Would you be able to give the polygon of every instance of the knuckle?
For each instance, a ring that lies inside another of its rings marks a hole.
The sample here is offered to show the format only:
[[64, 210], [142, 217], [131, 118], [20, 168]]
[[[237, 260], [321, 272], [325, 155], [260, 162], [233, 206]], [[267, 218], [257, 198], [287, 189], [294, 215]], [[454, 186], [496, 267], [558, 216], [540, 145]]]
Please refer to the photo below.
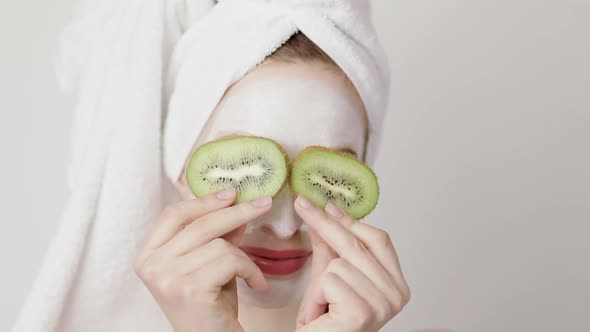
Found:
[[336, 274], [333, 272], [327, 269], [321, 274], [319, 278], [322, 285], [328, 285], [336, 278]]
[[412, 295], [410, 288], [407, 286], [406, 285], [405, 290], [402, 294], [403, 296], [403, 300], [404, 304], [408, 304], [411, 299]]
[[368, 250], [364, 244], [360, 241], [354, 237], [349, 240], [346, 246], [350, 252], [360, 252], [364, 253], [368, 252]]
[[157, 281], [160, 277], [160, 272], [151, 264], [142, 264], [144, 265], [138, 267], [137, 273], [140, 278], [146, 283], [151, 284]]
[[405, 304], [403, 297], [400, 293], [395, 293], [394, 295], [390, 296], [389, 303], [391, 303], [393, 313], [396, 314], [401, 311]]
[[235, 211], [238, 215], [245, 216], [251, 215], [254, 210], [249, 202], [244, 202], [244, 203], [236, 205], [236, 209]]
[[380, 229], [376, 229], [373, 235], [373, 241], [378, 245], [383, 247], [387, 247], [392, 246], [392, 240], [389, 234], [389, 233], [384, 230]]
[[232, 247], [232, 245], [226, 240], [222, 238], [216, 238], [212, 240], [211, 239], [211, 244], [216, 248], [221, 251], [227, 251], [231, 249]]

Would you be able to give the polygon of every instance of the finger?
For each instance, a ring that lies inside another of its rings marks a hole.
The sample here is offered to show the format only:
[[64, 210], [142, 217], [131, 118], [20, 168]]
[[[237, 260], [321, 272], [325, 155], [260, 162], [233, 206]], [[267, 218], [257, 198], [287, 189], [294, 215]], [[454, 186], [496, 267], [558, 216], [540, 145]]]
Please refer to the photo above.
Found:
[[326, 269], [330, 262], [338, 256], [319, 235], [312, 229], [310, 235], [313, 253], [312, 254], [312, 263], [308, 285], [302, 299], [297, 318], [298, 324], [303, 324], [306, 316], [312, 317], [312, 320], [320, 316], [326, 312], [327, 308], [327, 304], [320, 304], [320, 305], [310, 302], [310, 293], [314, 292], [319, 286], [319, 279], [321, 275]]
[[188, 275], [192, 279], [208, 288], [207, 289], [216, 293], [220, 292], [222, 287], [239, 277], [244, 279], [248, 286], [254, 289], [261, 290], [267, 289], [268, 285], [261, 270], [247, 257], [233, 253], [229, 253], [224, 255], [218, 260], [208, 262], [199, 269]]
[[[334, 273], [329, 272], [325, 272], [320, 279], [320, 284], [319, 291], [312, 293], [313, 297], [310, 299], [311, 303], [318, 305], [329, 304], [329, 311], [320, 317], [326, 315], [333, 319], [339, 316], [346, 315], [347, 311], [354, 310], [352, 311], [360, 310], [367, 311], [368, 305], [364, 299], [355, 292], [353, 288], [344, 281], [341, 277]], [[313, 321], [312, 316], [305, 317], [305, 325]]]
[[314, 281], [319, 279], [319, 277], [324, 271], [332, 260], [338, 257], [337, 253], [318, 235], [316, 231], [312, 229], [310, 232], [310, 236], [312, 247], [312, 262], [310, 274], [310, 280]]
[[167, 268], [172, 275], [179, 276], [189, 274], [201, 268], [209, 262], [213, 261], [220, 262], [221, 258], [228, 254], [234, 254], [249, 259], [249, 257], [241, 250], [222, 238], [217, 238], [204, 245], [195, 249], [188, 253], [179, 257], [172, 259], [172, 261]]
[[269, 211], [272, 205], [272, 197], [265, 197], [255, 200], [246, 202], [213, 212], [197, 219], [186, 227], [169, 241], [161, 247], [162, 253], [166, 256], [175, 256], [182, 255], [210, 241], [215, 238], [223, 236], [254, 219]]
[[335, 205], [330, 203], [326, 206], [325, 210], [331, 218], [339, 222], [353, 233], [362, 242], [381, 265], [393, 278], [405, 300], [409, 300], [410, 294], [409, 287], [403, 275], [398, 256], [390, 236], [386, 231], [364, 223], [356, 221], [352, 218], [344, 211]]
[[342, 258], [338, 258], [330, 262], [329, 266], [327, 267], [326, 272], [330, 272], [337, 275], [347, 284], [361, 297], [369, 304], [375, 314], [375, 318], [380, 321], [386, 321], [390, 319], [394, 310], [394, 306], [393, 305], [383, 292], [376, 287], [369, 278], [368, 278], [354, 266]]
[[309, 224], [339, 256], [343, 258], [355, 266], [367, 276], [377, 287], [383, 291], [390, 291], [391, 286], [395, 284], [393, 279], [368, 250], [362, 242], [354, 236], [354, 234], [340, 223], [333, 220], [321, 209], [316, 207], [301, 195], [296, 200], [295, 208], [297, 212], [305, 222]]
[[224, 190], [191, 200], [183, 201], [170, 205], [162, 212], [161, 216], [151, 232], [146, 242], [144, 247], [148, 249], [154, 249], [158, 248], [170, 240], [174, 236], [181, 231], [184, 226], [201, 216], [226, 207], [232, 204], [235, 198], [235, 190], [231, 189]]

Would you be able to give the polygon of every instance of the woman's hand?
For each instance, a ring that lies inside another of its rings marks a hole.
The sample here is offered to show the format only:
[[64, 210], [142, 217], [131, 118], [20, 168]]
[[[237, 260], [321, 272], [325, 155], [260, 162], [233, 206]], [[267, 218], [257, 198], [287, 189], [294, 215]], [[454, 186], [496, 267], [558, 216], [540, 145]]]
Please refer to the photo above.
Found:
[[301, 196], [295, 201], [295, 209], [299, 215], [311, 228], [313, 255], [310, 283], [304, 295], [297, 320], [297, 332], [373, 332], [378, 330], [403, 309], [410, 299], [410, 292], [401, 270], [396, 252], [389, 236], [385, 231], [354, 220], [333, 204], [329, 204], [325, 210], [316, 207]]
[[192, 332], [196, 331], [227, 332], [244, 331], [237, 320], [238, 307], [235, 276], [243, 278], [251, 288], [263, 290], [267, 288], [267, 284], [261, 271], [237, 245], [248, 222], [270, 210], [272, 203], [271, 197], [231, 206], [235, 198], [235, 191], [229, 190], [192, 200], [180, 202], [169, 206], [164, 210], [144, 246], [135, 259], [134, 268], [137, 273], [159, 305], [176, 332]]

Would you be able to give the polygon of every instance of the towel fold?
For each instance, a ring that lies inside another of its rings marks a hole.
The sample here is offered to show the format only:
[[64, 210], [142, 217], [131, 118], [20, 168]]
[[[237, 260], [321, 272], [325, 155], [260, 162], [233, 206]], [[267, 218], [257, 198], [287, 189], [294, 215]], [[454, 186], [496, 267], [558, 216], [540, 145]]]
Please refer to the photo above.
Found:
[[166, 205], [181, 199], [172, 184], [181, 174], [183, 165], [200, 131], [228, 87], [261, 62], [293, 34], [300, 30], [327, 53], [344, 71], [357, 89], [368, 113], [370, 126], [367, 160], [371, 165], [375, 158], [389, 90], [389, 68], [371, 22], [369, 2], [360, 0], [277, 0], [273, 1], [253, 0], [124, 0], [85, 1], [81, 3], [75, 20], [65, 28], [60, 40], [60, 52], [57, 57], [58, 81], [65, 91], [76, 92], [77, 102], [72, 132], [71, 161], [68, 170], [69, 198], [56, 233], [45, 255], [43, 264], [13, 328], [17, 332], [85, 331], [173, 331], [156, 302], [133, 270], [133, 261], [153, 223]]

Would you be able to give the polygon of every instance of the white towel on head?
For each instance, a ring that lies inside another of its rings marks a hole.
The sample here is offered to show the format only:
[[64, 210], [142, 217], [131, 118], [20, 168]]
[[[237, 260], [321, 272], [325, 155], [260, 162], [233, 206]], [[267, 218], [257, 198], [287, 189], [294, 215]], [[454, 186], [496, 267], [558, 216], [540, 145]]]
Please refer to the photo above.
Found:
[[368, 144], [367, 162], [374, 160], [389, 87], [389, 68], [372, 26], [368, 2], [360, 0], [302, 0], [298, 1], [224, 0], [217, 4], [212, 0], [94, 0], [84, 0], [77, 20], [66, 28], [61, 40], [58, 68], [59, 80], [64, 89], [75, 90], [78, 98], [72, 135], [72, 157], [68, 174], [70, 196], [56, 234], [48, 249], [39, 273], [12, 330], [29, 332], [76, 331], [171, 331], [171, 327], [155, 301], [133, 271], [133, 261], [151, 226], [165, 205], [180, 199], [171, 184], [179, 177], [184, 162], [199, 132], [226, 89], [262, 61], [299, 29], [328, 54], [343, 69], [358, 90], [368, 112], [371, 129]]
[[[359, 0], [275, 0], [223, 0], [204, 17], [199, 16], [179, 40], [171, 61], [169, 88], [173, 90], [164, 135], [164, 147], [165, 169], [170, 179], [177, 179], [180, 175], [186, 159], [200, 131], [199, 125], [204, 125], [210, 113], [221, 98], [227, 87], [239, 79], [297, 31], [301, 31], [331, 57], [350, 79], [361, 96], [368, 114], [370, 130], [368, 139], [366, 162], [373, 164], [380, 137], [380, 127], [386, 107], [389, 84], [389, 70], [386, 57], [379, 43], [370, 19], [369, 1]], [[199, 74], [207, 80], [194, 80]], [[193, 110], [205, 110], [200, 113]]]

